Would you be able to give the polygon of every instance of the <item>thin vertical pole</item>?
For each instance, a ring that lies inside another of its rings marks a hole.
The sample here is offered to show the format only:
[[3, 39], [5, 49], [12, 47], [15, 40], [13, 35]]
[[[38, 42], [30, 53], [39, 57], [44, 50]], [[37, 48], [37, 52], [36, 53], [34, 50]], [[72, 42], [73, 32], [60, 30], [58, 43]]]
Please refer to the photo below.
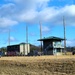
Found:
[[10, 28], [8, 31], [8, 44], [10, 47]]
[[26, 37], [27, 49], [27, 55], [28, 53], [28, 26], [26, 24]]
[[64, 46], [65, 56], [66, 54], [66, 32], [65, 23], [65, 19], [63, 15], [63, 21], [64, 33]]
[[[42, 27], [41, 22], [39, 22], [40, 24], [40, 39], [42, 39]], [[41, 53], [42, 51], [42, 41], [40, 41], [41, 49]]]

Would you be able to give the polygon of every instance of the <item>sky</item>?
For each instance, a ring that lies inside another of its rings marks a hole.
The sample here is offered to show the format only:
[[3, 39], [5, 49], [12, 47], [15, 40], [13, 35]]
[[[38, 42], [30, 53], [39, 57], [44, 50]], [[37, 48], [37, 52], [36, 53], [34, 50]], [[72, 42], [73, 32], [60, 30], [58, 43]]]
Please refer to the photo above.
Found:
[[12, 45], [14, 44], [18, 44], [22, 42], [26, 42], [26, 26], [28, 26], [28, 42], [34, 45], [40, 45], [40, 43], [41, 42], [37, 41], [40, 37], [40, 23], [38, 22], [41, 22], [42, 28], [42, 39], [43, 37], [47, 37], [54, 36], [64, 38], [63, 27], [63, 15], [65, 19], [66, 31], [66, 37], [67, 41], [66, 39], [67, 46], [75, 46], [75, 34], [74, 36], [75, 32], [75, 0], [0, 0], [0, 47], [6, 47], [8, 45], [9, 29], [10, 31], [10, 44]]

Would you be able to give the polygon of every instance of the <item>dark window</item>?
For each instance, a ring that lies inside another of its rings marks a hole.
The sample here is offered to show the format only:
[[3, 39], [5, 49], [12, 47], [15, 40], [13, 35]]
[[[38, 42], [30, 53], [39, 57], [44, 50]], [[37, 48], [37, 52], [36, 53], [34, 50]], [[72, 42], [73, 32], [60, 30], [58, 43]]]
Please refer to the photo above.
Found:
[[57, 52], [61, 52], [61, 50], [59, 49], [57, 49]]

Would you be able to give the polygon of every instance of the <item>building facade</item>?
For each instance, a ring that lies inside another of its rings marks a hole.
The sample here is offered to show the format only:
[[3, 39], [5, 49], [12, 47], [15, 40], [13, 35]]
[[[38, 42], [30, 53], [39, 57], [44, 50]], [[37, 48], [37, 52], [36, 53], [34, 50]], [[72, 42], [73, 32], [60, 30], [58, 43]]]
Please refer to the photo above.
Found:
[[62, 51], [64, 47], [63, 47], [61, 42], [65, 39], [63, 39], [58, 37], [51, 36], [53, 37], [50, 37], [37, 40], [39, 41], [43, 41], [43, 53], [46, 55], [62, 55]]
[[7, 46], [7, 55], [28, 55], [30, 52], [30, 44], [23, 43], [19, 43], [21, 44]]

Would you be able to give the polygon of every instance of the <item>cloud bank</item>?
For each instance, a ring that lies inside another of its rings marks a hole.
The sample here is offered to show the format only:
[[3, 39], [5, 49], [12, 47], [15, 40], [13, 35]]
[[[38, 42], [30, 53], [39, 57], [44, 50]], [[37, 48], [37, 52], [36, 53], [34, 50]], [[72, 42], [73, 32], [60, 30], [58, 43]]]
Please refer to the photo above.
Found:
[[66, 5], [62, 7], [54, 6], [49, 6], [49, 5], [51, 2], [51, 0], [4, 0], [9, 3], [5, 4], [4, 4], [0, 6], [0, 23], [1, 21], [0, 27], [3, 27], [15, 25], [19, 23], [20, 22], [22, 22], [33, 23], [31, 22], [35, 23], [39, 22], [41, 20], [42, 22], [46, 22], [51, 23], [54, 25], [54, 24], [58, 25], [57, 24], [59, 25], [60, 24], [61, 26], [62, 22], [62, 17], [65, 16], [67, 26], [68, 25], [75, 25], [75, 20], [74, 22], [75, 18], [75, 7], [74, 3], [73, 5]]

